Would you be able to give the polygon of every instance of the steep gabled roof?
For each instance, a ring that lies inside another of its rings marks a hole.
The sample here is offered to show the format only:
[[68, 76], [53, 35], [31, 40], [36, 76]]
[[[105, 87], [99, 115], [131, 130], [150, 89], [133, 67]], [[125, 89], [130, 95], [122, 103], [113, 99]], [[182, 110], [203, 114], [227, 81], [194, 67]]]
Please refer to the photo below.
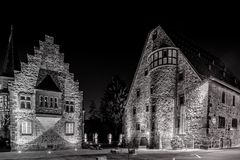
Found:
[[47, 75], [44, 79], [36, 88], [36, 89], [40, 89], [50, 91], [61, 92], [61, 91], [57, 86], [53, 80], [50, 75]]
[[14, 41], [13, 26], [11, 26], [11, 32], [9, 38], [8, 46], [4, 56], [2, 57], [4, 57], [1, 61], [0, 72], [0, 76], [13, 77], [14, 77], [14, 70], [16, 70], [20, 71], [21, 69], [19, 56], [17, 52], [16, 47], [14, 47]]
[[240, 82], [237, 77], [232, 74], [226, 67], [224, 63], [221, 60], [221, 59], [211, 54], [202, 48], [197, 45], [193, 41], [182, 35], [169, 28], [171, 27], [164, 27], [163, 29], [165, 32], [176, 46], [177, 47], [179, 48], [195, 69], [201, 78], [203, 79], [211, 77], [211, 76], [223, 81], [239, 89], [240, 89]]

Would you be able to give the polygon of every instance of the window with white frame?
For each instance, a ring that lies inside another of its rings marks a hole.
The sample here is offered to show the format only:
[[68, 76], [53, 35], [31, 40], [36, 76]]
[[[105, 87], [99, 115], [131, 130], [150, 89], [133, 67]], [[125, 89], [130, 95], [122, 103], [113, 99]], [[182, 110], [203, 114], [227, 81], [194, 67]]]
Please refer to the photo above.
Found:
[[66, 122], [66, 128], [65, 126], [66, 130], [65, 133], [69, 135], [73, 135], [74, 133], [74, 123], [72, 122]]
[[32, 133], [32, 122], [30, 121], [22, 121], [21, 124], [21, 134], [24, 135], [31, 135]]
[[31, 97], [26, 95], [20, 95], [20, 108], [23, 109], [31, 109]]

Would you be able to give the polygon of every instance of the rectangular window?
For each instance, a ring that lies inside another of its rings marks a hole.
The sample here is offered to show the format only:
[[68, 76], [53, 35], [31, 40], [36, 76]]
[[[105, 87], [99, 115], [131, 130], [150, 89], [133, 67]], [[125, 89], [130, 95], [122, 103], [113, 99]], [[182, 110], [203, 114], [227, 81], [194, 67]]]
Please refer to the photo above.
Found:
[[156, 111], [156, 106], [154, 104], [152, 107], [152, 112], [155, 113]]
[[237, 125], [238, 122], [237, 119], [232, 119], [232, 128], [237, 128], [238, 123]]
[[233, 96], [232, 103], [233, 106], [235, 106], [235, 96]]
[[167, 57], [168, 55], [168, 54], [167, 50], [163, 50], [163, 57]]
[[66, 132], [64, 132], [68, 135], [73, 135], [74, 133], [74, 123], [72, 122], [67, 122], [65, 128], [66, 128]]
[[42, 107], [43, 107], [43, 103], [44, 99], [43, 101], [43, 96], [40, 95], [39, 98], [39, 106]]
[[53, 97], [51, 97], [50, 100], [50, 107], [53, 108], [53, 103], [54, 105], [53, 101]]
[[25, 121], [21, 122], [21, 134], [24, 135], [31, 135], [32, 133], [32, 122], [30, 121]]
[[163, 64], [167, 64], [167, 58], [163, 58]]
[[31, 109], [31, 97], [29, 96], [21, 95], [20, 98], [20, 108], [23, 109]]
[[146, 106], [146, 112], [149, 112], [149, 106]]
[[47, 107], [48, 107], [48, 97], [46, 95], [44, 98], [44, 106]]
[[172, 60], [173, 62], [171, 63], [176, 64], [176, 59], [174, 57]]
[[168, 56], [171, 57], [172, 57], [172, 50], [170, 48], [168, 51]]
[[154, 60], [157, 60], [158, 59], [158, 55], [157, 51], [154, 55]]
[[138, 122], [136, 125], [136, 130], [140, 130], [140, 124]]
[[140, 97], [140, 89], [137, 89], [136, 94], [137, 98]]
[[154, 61], [154, 67], [157, 67], [158, 65], [158, 60]]
[[225, 103], [225, 92], [222, 92], [222, 103]]
[[162, 58], [162, 51], [159, 51], [159, 58]]
[[144, 72], [144, 75], [147, 76], [148, 74], [148, 68], [146, 68]]
[[184, 80], [184, 72], [182, 71], [181, 70], [178, 74], [178, 81], [180, 82]]
[[159, 65], [162, 65], [162, 59], [159, 59]]
[[179, 133], [181, 134], [185, 134], [185, 118], [186, 120], [185, 116], [186, 118], [185, 110], [185, 106], [181, 106], [180, 113], [180, 120], [179, 124], [180, 122], [179, 126], [180, 124], [179, 129]]
[[69, 113], [75, 112], [74, 111], [74, 102], [72, 101], [66, 101], [65, 104], [65, 111]]
[[173, 50], [173, 55], [171, 56], [176, 57], [176, 52], [177, 54], [176, 50]]
[[58, 98], [55, 97], [54, 100], [54, 107], [57, 108], [58, 108]]
[[220, 116], [219, 115], [219, 119], [218, 128], [225, 128], [225, 118]]
[[133, 107], [133, 115], [137, 114], [136, 113], [136, 107]]
[[179, 102], [180, 106], [183, 105], [184, 105], [185, 97], [184, 99], [184, 94], [180, 94], [182, 95], [179, 95]]
[[171, 64], [172, 62], [172, 58], [168, 58], [168, 63]]

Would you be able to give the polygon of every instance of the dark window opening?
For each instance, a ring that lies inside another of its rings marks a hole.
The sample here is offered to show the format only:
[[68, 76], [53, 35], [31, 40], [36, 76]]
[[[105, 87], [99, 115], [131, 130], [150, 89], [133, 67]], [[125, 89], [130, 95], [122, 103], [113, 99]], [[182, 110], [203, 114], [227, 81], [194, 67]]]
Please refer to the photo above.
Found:
[[238, 123], [237, 125], [238, 122], [237, 119], [232, 119], [232, 128], [237, 128]]
[[235, 96], [233, 96], [232, 103], [233, 106], [235, 106]]
[[225, 103], [225, 92], [222, 92], [222, 103]]
[[136, 108], [134, 106], [133, 111], [133, 115], [137, 114], [136, 113]]
[[163, 50], [163, 58], [166, 57], [168, 57], [168, 53], [167, 50]]
[[183, 72], [179, 72], [178, 76], [178, 80], [179, 82], [184, 80], [184, 72], [182, 71]]
[[136, 125], [136, 130], [140, 130], [140, 124], [138, 122]]
[[137, 93], [136, 91], [137, 97], [140, 97], [140, 89], [137, 89]]
[[150, 111], [149, 110], [149, 106], [146, 106], [146, 112]]
[[146, 67], [144, 74], [146, 77], [148, 74], [148, 69]]
[[154, 90], [152, 85], [150, 89], [150, 94], [153, 94], [153, 90]]
[[155, 125], [156, 124], [152, 123], [151, 128], [152, 132], [153, 131], [155, 130]]
[[184, 97], [184, 95], [183, 94], [179, 96], [179, 103], [180, 105], [184, 105], [184, 100], [185, 102]]
[[156, 106], [154, 104], [152, 107], [152, 112], [155, 113], [156, 111]]
[[219, 115], [219, 119], [218, 128], [225, 128], [225, 118], [220, 116]]

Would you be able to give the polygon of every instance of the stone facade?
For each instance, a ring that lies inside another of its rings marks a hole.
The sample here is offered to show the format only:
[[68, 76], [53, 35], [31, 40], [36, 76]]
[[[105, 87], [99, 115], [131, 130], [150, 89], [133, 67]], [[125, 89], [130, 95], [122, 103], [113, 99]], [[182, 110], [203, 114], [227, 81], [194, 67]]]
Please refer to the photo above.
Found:
[[[79, 90], [79, 83], [74, 80], [74, 74], [69, 72], [69, 64], [64, 62], [64, 54], [59, 52], [59, 45], [54, 44], [54, 40], [53, 37], [45, 36], [45, 41], [40, 41], [40, 46], [34, 48], [34, 55], [27, 54], [28, 63], [21, 62], [21, 71], [14, 71], [14, 80], [8, 82], [8, 83], [10, 114], [10, 134], [11, 150], [37, 150], [50, 148], [53, 149], [59, 149], [66, 148], [81, 147], [82, 139], [82, 110], [83, 92]], [[44, 82], [47, 76], [54, 84], [49, 89], [47, 88], [50, 82]], [[66, 110], [66, 106], [71, 104], [73, 108], [72, 110]], [[58, 90], [54, 90], [55, 86]]]
[[[235, 145], [239, 144], [239, 133], [238, 129], [239, 115], [239, 96], [240, 90], [235, 86], [229, 84], [219, 77], [213, 78], [213, 73], [204, 75], [201, 66], [195, 67], [199, 62], [198, 59], [205, 57], [200, 53], [185, 54], [187, 49], [185, 46], [180, 46], [172, 40], [164, 30], [160, 26], [150, 32], [142, 53], [130, 90], [125, 109], [124, 125], [125, 131], [125, 137], [127, 142], [133, 142], [135, 138], [141, 144], [142, 139], [147, 139], [149, 148], [172, 148], [171, 142], [176, 136], [180, 139], [185, 147], [200, 147], [204, 145], [208, 147], [224, 147], [230, 144]], [[205, 63], [208, 72], [213, 71], [212, 62], [207, 63], [203, 60], [200, 62]], [[224, 91], [225, 103], [220, 103]], [[198, 62], [193, 62], [194, 56]]]

